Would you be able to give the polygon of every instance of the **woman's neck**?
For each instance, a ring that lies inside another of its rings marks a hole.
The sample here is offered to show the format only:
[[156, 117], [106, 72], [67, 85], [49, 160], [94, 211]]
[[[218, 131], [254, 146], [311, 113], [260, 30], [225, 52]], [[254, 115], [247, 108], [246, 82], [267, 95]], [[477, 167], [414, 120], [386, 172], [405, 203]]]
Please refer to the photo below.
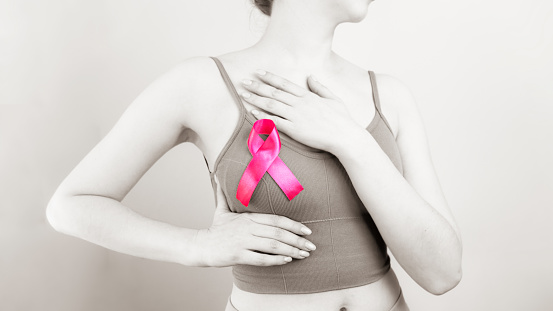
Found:
[[294, 68], [310, 72], [324, 67], [335, 62], [336, 55], [332, 50], [332, 44], [337, 23], [324, 12], [316, 12], [313, 5], [309, 5], [309, 1], [294, 1], [293, 5], [289, 2], [275, 0], [269, 24], [262, 38], [251, 48], [262, 55], [266, 55], [268, 59], [278, 60], [279, 65], [289, 68]]

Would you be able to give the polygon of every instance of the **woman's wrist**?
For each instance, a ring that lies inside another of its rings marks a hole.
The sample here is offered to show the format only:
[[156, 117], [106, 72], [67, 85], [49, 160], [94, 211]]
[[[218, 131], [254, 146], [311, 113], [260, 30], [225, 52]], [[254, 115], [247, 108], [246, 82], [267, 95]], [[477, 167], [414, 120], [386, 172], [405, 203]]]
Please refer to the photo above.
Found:
[[333, 154], [339, 159], [344, 156], [355, 152], [356, 147], [357, 148], [360, 141], [364, 141], [367, 137], [368, 132], [360, 126], [353, 124], [345, 129], [343, 129], [342, 133], [339, 135], [340, 139], [337, 139], [329, 146], [328, 151]]
[[208, 265], [205, 261], [203, 253], [204, 253], [204, 249], [199, 237], [204, 229], [197, 229], [181, 228], [183, 232], [179, 241], [179, 245], [177, 248], [177, 257], [176, 262], [180, 264], [185, 266], [196, 267], [207, 267]]

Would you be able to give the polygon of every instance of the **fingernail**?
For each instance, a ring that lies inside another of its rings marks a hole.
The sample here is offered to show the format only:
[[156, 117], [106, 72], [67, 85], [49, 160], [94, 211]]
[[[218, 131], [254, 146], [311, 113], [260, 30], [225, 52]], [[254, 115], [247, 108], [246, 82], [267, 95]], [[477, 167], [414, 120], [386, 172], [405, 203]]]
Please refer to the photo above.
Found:
[[317, 82], [318, 82], [318, 80], [314, 75], [310, 75], [313, 80]]
[[316, 246], [312, 243], [311, 242], [307, 242], [306, 245], [309, 249], [314, 250], [316, 249]]
[[251, 110], [251, 113], [254, 115], [258, 115], [259, 113], [259, 111], [255, 110]]
[[[309, 228], [305, 227], [302, 227], [301, 230], [303, 233], [308, 235], [312, 233], [312, 232]], [[253, 111], [252, 112], [253, 114]]]
[[260, 69], [256, 70], [256, 72], [257, 74], [262, 76], [266, 74], [266, 71]]
[[306, 257], [308, 257], [310, 255], [309, 252], [301, 250], [300, 252], [299, 252], [301, 256]]
[[250, 93], [246, 92], [244, 92], [240, 94], [243, 96], [241, 97], [248, 98], [250, 97]]
[[285, 256], [284, 261], [289, 262], [293, 261], [292, 260], [292, 258], [290, 257], [286, 257]]
[[247, 79], [243, 79], [245, 80], [242, 80], [242, 83], [246, 85], [251, 85], [252, 83], [252, 81]]

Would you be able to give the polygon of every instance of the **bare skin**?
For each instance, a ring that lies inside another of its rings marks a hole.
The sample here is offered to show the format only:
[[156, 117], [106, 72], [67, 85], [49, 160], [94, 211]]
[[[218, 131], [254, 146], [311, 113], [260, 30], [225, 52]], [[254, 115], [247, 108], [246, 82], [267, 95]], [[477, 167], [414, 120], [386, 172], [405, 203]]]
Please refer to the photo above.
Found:
[[[284, 265], [291, 259], [307, 260], [309, 236], [302, 224], [283, 217], [248, 213], [240, 214], [229, 213], [226, 202], [219, 200], [212, 227], [198, 230], [177, 227], [141, 216], [120, 203], [142, 176], [163, 154], [178, 144], [189, 142], [198, 147], [205, 156], [210, 171], [215, 171], [214, 163], [238, 123], [239, 112], [213, 61], [207, 57], [195, 57], [188, 59], [157, 79], [136, 98], [111, 131], [79, 164], [57, 189], [48, 206], [47, 215], [50, 222], [58, 231], [78, 237], [116, 251], [151, 259], [174, 262], [189, 266]], [[254, 70], [263, 69], [285, 78], [306, 90], [312, 89], [314, 84], [307, 78], [310, 73], [316, 75], [322, 83], [342, 100], [349, 124], [345, 137], [355, 137], [365, 142], [356, 147], [332, 142], [328, 147], [343, 163], [362, 200], [373, 208], [370, 212], [390, 249], [408, 274], [427, 291], [440, 295], [455, 286], [460, 278], [461, 242], [457, 227], [445, 200], [431, 162], [424, 130], [413, 99], [403, 85], [393, 78], [385, 75], [377, 75], [382, 111], [390, 124], [404, 162], [405, 178], [397, 173], [374, 146], [369, 134], [361, 132], [371, 121], [375, 113], [367, 71], [350, 63], [330, 50], [334, 27], [341, 22], [361, 20], [370, 0], [362, 7], [359, 2], [328, 0], [315, 2], [282, 0], [273, 9], [273, 20], [262, 40], [250, 48], [217, 56], [222, 61], [239, 93], [247, 90], [241, 79], [260, 81]], [[245, 292], [233, 287], [231, 298], [238, 310], [320, 310], [337, 311], [344, 306], [349, 311], [388, 311], [398, 297], [400, 288], [394, 273], [390, 272], [380, 280], [368, 285], [342, 290], [302, 295], [262, 295]], [[248, 112], [262, 107], [246, 100], [241, 100]], [[390, 196], [385, 189], [400, 189], [405, 196]], [[302, 25], [298, 25], [297, 13], [302, 17]], [[278, 249], [271, 248], [269, 243], [278, 243]], [[378, 164], [375, 169], [363, 162]], [[286, 234], [273, 234], [278, 229]], [[264, 117], [273, 117], [266, 110]], [[264, 256], [253, 250], [269, 253]], [[320, 11], [311, 10], [317, 4]], [[335, 10], [338, 3], [343, 11]], [[317, 27], [306, 27], [310, 22]], [[366, 196], [375, 192], [380, 195]]]

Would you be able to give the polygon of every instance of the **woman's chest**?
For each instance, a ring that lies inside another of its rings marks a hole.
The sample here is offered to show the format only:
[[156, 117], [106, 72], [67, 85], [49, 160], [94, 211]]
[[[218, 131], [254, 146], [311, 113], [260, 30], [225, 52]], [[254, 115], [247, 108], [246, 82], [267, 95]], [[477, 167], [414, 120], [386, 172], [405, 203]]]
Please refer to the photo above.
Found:
[[256, 184], [247, 207], [237, 198], [240, 182], [254, 156], [247, 146], [248, 130], [249, 122], [245, 124], [222, 155], [218, 163], [216, 174], [227, 200], [230, 209], [234, 212], [250, 212], [276, 214], [288, 217], [297, 221], [316, 221], [337, 218], [359, 217], [367, 213], [354, 188], [345, 169], [337, 158], [331, 154], [323, 151], [318, 151], [293, 141], [281, 139], [281, 149], [277, 156], [303, 188], [291, 201], [279, 183], [279, 178], [285, 178], [276, 171], [267, 170]]

